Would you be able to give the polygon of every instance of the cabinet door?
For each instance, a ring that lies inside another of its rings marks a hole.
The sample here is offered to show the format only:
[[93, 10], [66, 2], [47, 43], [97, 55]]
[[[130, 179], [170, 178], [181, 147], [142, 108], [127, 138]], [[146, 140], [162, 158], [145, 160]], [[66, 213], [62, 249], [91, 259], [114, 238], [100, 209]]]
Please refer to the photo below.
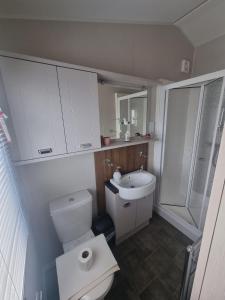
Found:
[[137, 206], [136, 223], [136, 227], [137, 227], [148, 221], [152, 216], [153, 197], [153, 194], [150, 195], [145, 197], [137, 200]]
[[117, 239], [121, 237], [135, 229], [135, 225], [136, 207], [136, 201], [129, 201], [122, 199], [118, 197], [117, 201], [117, 216], [116, 227]]
[[67, 146], [68, 152], [73, 152], [99, 148], [100, 146], [100, 132], [99, 109], [97, 81], [97, 75], [94, 73], [59, 67], [57, 68], [58, 74], [59, 82], [65, 128]]
[[38, 63], [16, 59], [0, 57], [0, 68], [8, 104], [18, 146], [18, 156], [14, 159], [19, 160], [25, 160], [54, 155], [66, 153], [66, 147], [59, 92], [57, 77], [56, 67]]

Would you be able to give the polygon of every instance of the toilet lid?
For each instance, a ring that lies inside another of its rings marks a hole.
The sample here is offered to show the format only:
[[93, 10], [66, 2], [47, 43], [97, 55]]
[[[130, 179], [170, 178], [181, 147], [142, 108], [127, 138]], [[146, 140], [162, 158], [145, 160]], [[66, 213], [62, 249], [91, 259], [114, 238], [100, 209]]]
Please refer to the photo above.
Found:
[[[105, 297], [106, 295], [109, 291], [112, 285], [114, 277], [114, 274], [112, 274], [103, 281], [80, 299], [81, 300], [96, 300], [100, 298]], [[68, 252], [81, 243], [94, 237], [94, 235], [92, 231], [91, 230], [88, 232], [80, 238], [75, 241], [72, 241], [63, 245], [64, 252]], [[70, 299], [73, 300], [73, 298]]]
[[[70, 251], [61, 256], [56, 259], [57, 274], [59, 287], [60, 299], [62, 300], [75, 299], [79, 299], [85, 296], [87, 297], [82, 300], [88, 299], [87, 296], [89, 296], [91, 300], [96, 300], [107, 292], [112, 284], [113, 278], [112, 274], [119, 269], [116, 261], [105, 239], [104, 235], [102, 234], [94, 238], [81, 244]], [[94, 256], [94, 260], [93, 264], [91, 268], [88, 272], [81, 271], [78, 260], [78, 255], [84, 248], [90, 248], [93, 252]]]

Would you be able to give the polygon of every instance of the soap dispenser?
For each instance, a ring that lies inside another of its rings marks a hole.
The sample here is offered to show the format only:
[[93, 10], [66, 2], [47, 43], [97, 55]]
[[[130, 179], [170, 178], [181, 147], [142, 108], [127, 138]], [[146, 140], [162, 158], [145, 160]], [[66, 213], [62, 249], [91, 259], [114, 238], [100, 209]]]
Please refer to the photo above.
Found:
[[120, 167], [117, 167], [113, 174], [113, 178], [115, 182], [119, 184], [120, 183], [121, 175], [120, 171]]
[[127, 130], [125, 134], [125, 139], [124, 140], [125, 142], [129, 142], [130, 140], [130, 134], [128, 130]]

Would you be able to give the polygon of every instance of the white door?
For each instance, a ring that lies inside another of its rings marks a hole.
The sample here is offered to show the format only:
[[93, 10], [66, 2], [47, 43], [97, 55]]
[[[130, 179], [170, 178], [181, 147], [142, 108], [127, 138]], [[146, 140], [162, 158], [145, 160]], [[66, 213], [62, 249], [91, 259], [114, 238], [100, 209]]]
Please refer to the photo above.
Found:
[[153, 197], [153, 194], [150, 195], [145, 197], [137, 200], [137, 205], [136, 222], [136, 227], [137, 227], [149, 221], [152, 216]]
[[225, 300], [225, 283], [224, 285], [225, 279], [225, 236], [224, 232], [225, 224], [225, 191], [224, 193], [225, 182], [223, 188], [223, 193], [221, 196], [221, 202], [220, 209], [217, 220], [211, 247], [206, 268], [205, 270], [205, 274], [201, 291], [200, 299], [209, 300], [213, 299], [220, 300]]
[[225, 157], [225, 131], [223, 130], [222, 138], [216, 168], [207, 214], [206, 221], [204, 229], [199, 257], [192, 291], [191, 300], [209, 300], [213, 299], [218, 300], [225, 300], [225, 236], [224, 232], [225, 224]]
[[0, 57], [0, 69], [6, 93], [7, 100], [14, 129], [17, 141], [18, 149], [18, 154], [15, 160], [26, 160], [53, 155], [66, 153], [66, 147], [59, 92], [57, 77], [56, 67], [44, 64], [10, 58]]
[[101, 146], [100, 141], [100, 132], [99, 109], [98, 95], [97, 74], [78, 70], [59, 67], [57, 67], [63, 114], [68, 152], [74, 152], [98, 148]]

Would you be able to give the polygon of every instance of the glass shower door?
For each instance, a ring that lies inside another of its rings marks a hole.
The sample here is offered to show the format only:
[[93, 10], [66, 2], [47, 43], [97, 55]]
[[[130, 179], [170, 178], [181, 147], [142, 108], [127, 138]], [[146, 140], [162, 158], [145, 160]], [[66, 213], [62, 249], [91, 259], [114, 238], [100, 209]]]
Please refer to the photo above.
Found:
[[218, 79], [205, 85], [200, 124], [198, 139], [198, 144], [194, 160], [194, 164], [193, 175], [190, 179], [191, 183], [187, 201], [189, 212], [190, 212], [196, 226], [199, 227], [201, 220], [201, 216], [205, 215], [208, 205], [216, 163], [217, 155], [220, 143], [220, 131], [222, 131], [221, 125], [218, 125], [220, 117], [222, 99], [223, 95], [221, 94], [223, 79]]
[[186, 202], [189, 185], [189, 180], [191, 169], [191, 164], [193, 152], [193, 148], [196, 132], [196, 126], [199, 118], [200, 100], [200, 95], [201, 87], [189, 87], [187, 88], [182, 88], [169, 90], [167, 102], [167, 107], [165, 125], [164, 156], [163, 163], [163, 167], [160, 188], [160, 204], [164, 206], [171, 211], [183, 218], [192, 225], [193, 221], [186, 207]]

